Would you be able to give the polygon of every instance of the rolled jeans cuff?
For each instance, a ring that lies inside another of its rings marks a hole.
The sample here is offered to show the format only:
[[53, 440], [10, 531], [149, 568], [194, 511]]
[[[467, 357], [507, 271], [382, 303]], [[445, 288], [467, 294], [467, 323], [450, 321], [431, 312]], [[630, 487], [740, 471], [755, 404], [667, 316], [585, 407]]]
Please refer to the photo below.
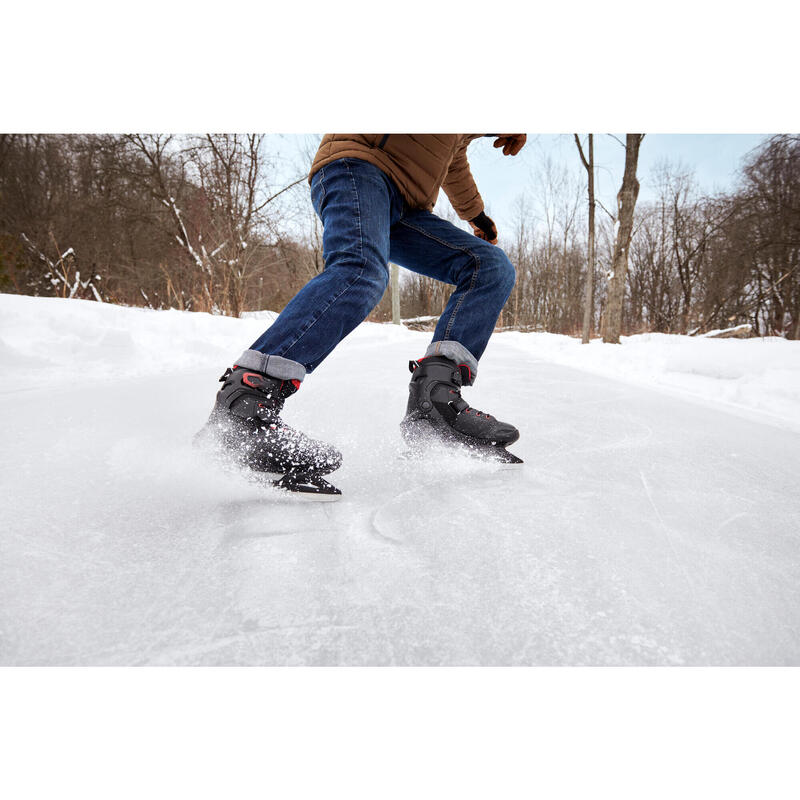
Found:
[[470, 374], [469, 386], [473, 384], [476, 378], [477, 372], [478, 362], [469, 350], [457, 341], [444, 340], [431, 342], [425, 354], [425, 357], [434, 356], [442, 356], [450, 359], [454, 361], [458, 364], [464, 364], [469, 368]]
[[302, 381], [306, 373], [306, 369], [304, 365], [298, 362], [278, 356], [265, 354], [253, 349], [247, 349], [235, 363], [237, 366], [263, 373], [271, 377], [286, 380], [297, 380]]

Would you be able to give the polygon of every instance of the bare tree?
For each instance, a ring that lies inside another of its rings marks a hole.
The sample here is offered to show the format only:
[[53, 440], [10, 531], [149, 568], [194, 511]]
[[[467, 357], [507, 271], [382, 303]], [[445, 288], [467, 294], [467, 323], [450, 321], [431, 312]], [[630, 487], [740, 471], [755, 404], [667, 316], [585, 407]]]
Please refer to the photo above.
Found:
[[582, 334], [582, 343], [586, 344], [590, 341], [593, 317], [594, 295], [595, 247], [595, 211], [593, 134], [588, 133], [588, 161], [585, 155], [578, 135], [574, 134], [576, 145], [582, 162], [587, 172], [588, 184], [587, 188], [588, 198], [588, 253], [584, 295], [584, 310]]
[[611, 268], [608, 278], [608, 288], [605, 312], [603, 316], [603, 341], [607, 343], [619, 343], [622, 320], [623, 305], [628, 263], [628, 255], [633, 229], [634, 210], [639, 190], [639, 184], [636, 174], [639, 150], [644, 134], [626, 134], [625, 154], [625, 166], [622, 184], [617, 196], [618, 208], [614, 249]]
[[507, 252], [516, 269], [517, 279], [508, 304], [509, 311], [510, 325], [518, 330], [531, 325], [532, 319], [531, 306], [530, 302], [532, 294], [530, 287], [534, 260], [532, 234], [529, 219], [531, 214], [527, 198], [523, 195], [516, 200], [516, 211], [515, 238]]
[[751, 245], [748, 249], [755, 280], [758, 287], [758, 309], [753, 322], [768, 334], [800, 339], [800, 135], [777, 135], [772, 137], [757, 151], [744, 167], [743, 207], [745, 220], [750, 221]]
[[631, 242], [628, 276], [629, 301], [628, 316], [630, 324], [643, 331], [672, 332], [677, 329], [680, 303], [679, 281], [675, 270], [670, 247], [671, 233], [667, 206], [661, 203], [642, 206], [637, 215], [639, 220]]
[[[207, 311], [216, 308], [238, 316], [242, 308], [243, 291], [252, 257], [246, 249], [253, 244], [253, 232], [262, 208], [257, 198], [261, 167], [259, 150], [262, 137], [254, 135], [216, 134], [192, 138], [188, 144], [171, 152], [174, 136], [132, 134], [126, 137], [130, 145], [144, 160], [144, 176], [155, 199], [165, 208], [171, 222], [174, 236], [200, 281]], [[199, 191], [193, 191], [189, 179], [196, 175]]]
[[393, 324], [401, 325], [400, 302], [399, 269], [398, 264], [390, 263], [391, 289], [392, 319]]

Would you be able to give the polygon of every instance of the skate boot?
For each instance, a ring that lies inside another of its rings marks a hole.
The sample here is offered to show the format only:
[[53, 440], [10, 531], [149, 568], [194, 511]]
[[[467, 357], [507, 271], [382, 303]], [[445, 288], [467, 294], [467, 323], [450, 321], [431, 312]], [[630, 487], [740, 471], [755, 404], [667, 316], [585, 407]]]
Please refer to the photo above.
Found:
[[211, 444], [228, 462], [243, 466], [258, 473], [270, 473], [283, 476], [272, 482], [276, 487], [310, 495], [341, 495], [340, 491], [320, 477], [337, 469], [342, 463], [341, 453], [330, 445], [313, 440], [285, 424], [280, 416], [286, 398], [297, 391], [301, 382], [274, 378], [259, 372], [235, 366], [226, 371], [219, 380], [223, 383], [208, 421], [195, 438], [197, 444]]
[[437, 441], [464, 446], [473, 454], [488, 457], [506, 463], [522, 463], [522, 460], [504, 449], [519, 438], [519, 431], [512, 425], [499, 421], [494, 417], [472, 408], [461, 396], [461, 385], [470, 378], [467, 365], [460, 366], [450, 359], [442, 356], [431, 356], [408, 363], [413, 374], [409, 387], [409, 399], [405, 418], [401, 424], [402, 436], [413, 452], [428, 443]]

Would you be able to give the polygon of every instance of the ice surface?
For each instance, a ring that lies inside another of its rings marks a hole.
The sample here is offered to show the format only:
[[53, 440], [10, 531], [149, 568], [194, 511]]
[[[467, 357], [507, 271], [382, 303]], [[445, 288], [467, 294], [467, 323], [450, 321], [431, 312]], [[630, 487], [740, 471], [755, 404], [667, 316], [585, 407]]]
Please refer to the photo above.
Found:
[[[511, 469], [439, 454], [422, 463], [401, 460], [398, 426], [406, 402], [407, 361], [423, 353], [430, 334], [371, 324], [357, 329], [287, 403], [286, 420], [341, 447], [346, 463], [331, 478], [346, 494], [338, 504], [304, 504], [219, 469], [192, 450], [189, 439], [207, 417], [221, 372], [261, 331], [265, 320], [135, 310], [90, 303], [0, 297], [1, 436], [0, 503], [0, 664], [800, 664], [800, 505], [795, 481], [800, 470], [800, 437], [790, 417], [750, 418], [652, 386], [636, 385], [622, 369], [623, 381], [558, 364], [535, 334], [497, 334], [486, 351], [477, 384], [464, 392], [469, 403], [518, 425], [523, 436], [511, 449], [527, 461], [523, 468]], [[777, 361], [768, 365], [776, 389], [791, 386], [796, 349], [786, 342], [782, 384]], [[746, 340], [691, 340], [692, 345], [745, 346]], [[586, 347], [608, 371], [611, 357], [593, 345]], [[668, 358], [656, 339], [650, 339], [652, 361]]]

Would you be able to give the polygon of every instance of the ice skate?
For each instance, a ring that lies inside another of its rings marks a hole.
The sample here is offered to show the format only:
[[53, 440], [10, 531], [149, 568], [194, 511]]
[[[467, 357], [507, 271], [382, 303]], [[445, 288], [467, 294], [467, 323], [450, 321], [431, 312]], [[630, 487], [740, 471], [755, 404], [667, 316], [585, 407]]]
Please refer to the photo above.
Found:
[[276, 487], [318, 499], [336, 499], [342, 492], [321, 477], [337, 469], [342, 463], [341, 453], [330, 445], [314, 440], [285, 424], [280, 415], [286, 398], [298, 390], [300, 382], [274, 378], [259, 372], [234, 366], [219, 379], [223, 383], [208, 421], [195, 438], [197, 444], [209, 445], [226, 461], [275, 478], [271, 483]]
[[468, 369], [443, 356], [431, 356], [408, 363], [413, 376], [409, 386], [409, 398], [406, 415], [401, 424], [401, 432], [409, 450], [408, 458], [418, 454], [431, 444], [442, 443], [465, 448], [472, 455], [508, 464], [519, 464], [523, 461], [505, 448], [519, 439], [519, 431], [512, 425], [498, 421], [495, 417], [472, 408], [461, 396], [461, 388], [468, 375]]

